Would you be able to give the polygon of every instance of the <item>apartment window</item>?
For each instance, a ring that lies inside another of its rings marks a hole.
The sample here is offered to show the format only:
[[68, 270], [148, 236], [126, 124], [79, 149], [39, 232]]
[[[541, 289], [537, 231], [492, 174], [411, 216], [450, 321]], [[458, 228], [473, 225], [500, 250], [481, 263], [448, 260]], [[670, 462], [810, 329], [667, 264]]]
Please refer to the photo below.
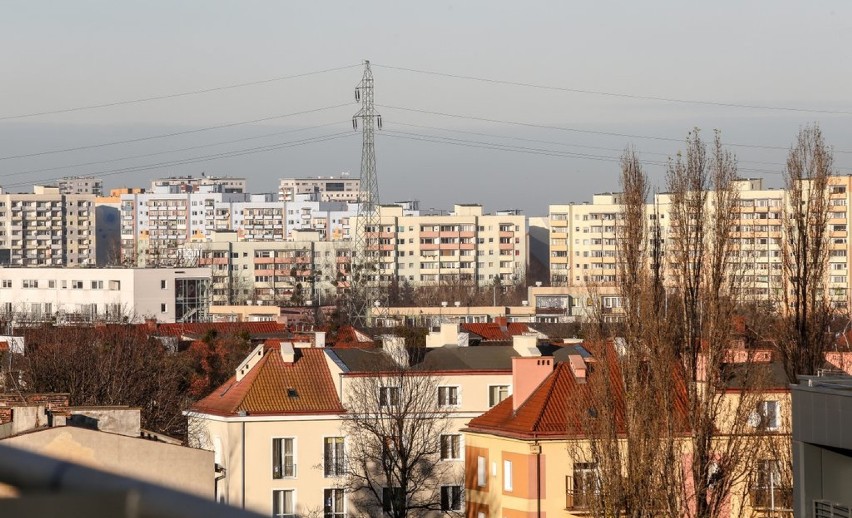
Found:
[[492, 407], [499, 403], [508, 397], [508, 385], [498, 385], [494, 386], [489, 386], [489, 407]]
[[438, 394], [439, 406], [443, 407], [454, 406], [459, 406], [459, 386], [440, 386], [438, 389]]
[[779, 429], [780, 423], [779, 402], [776, 400], [767, 400], [759, 402], [757, 411], [752, 415], [751, 424], [755, 427], [759, 427], [769, 431], [774, 431]]
[[442, 434], [440, 438], [441, 456], [441, 460], [461, 460], [461, 435], [457, 434]]
[[38, 288], [38, 280], [34, 280], [24, 279], [22, 282], [22, 287], [25, 288]]
[[295, 518], [295, 491], [291, 489], [286, 490], [277, 490], [273, 491], [273, 518]]
[[441, 509], [443, 512], [458, 511], [462, 511], [462, 486], [454, 485], [452, 486], [441, 486]]
[[273, 441], [273, 479], [280, 479], [286, 477], [296, 477], [295, 451], [295, 438], [275, 438]]
[[72, 282], [72, 289], [83, 289], [84, 285], [83, 281], [79, 281], [75, 280], [73, 281]]
[[597, 468], [596, 463], [575, 463], [573, 469], [573, 474], [566, 477], [566, 508], [571, 509], [582, 508], [588, 508], [593, 502], [594, 495], [598, 493], [599, 487]]
[[161, 313], [166, 313], [167, 311], [167, 304], [163, 303], [161, 303]]
[[331, 477], [342, 476], [344, 471], [344, 437], [327, 437], [324, 441], [324, 472], [326, 477]]
[[485, 457], [479, 456], [477, 458], [477, 487], [484, 487], [487, 482], [487, 462]]
[[503, 463], [503, 490], [512, 492], [513, 488], [513, 470], [512, 461], [504, 460]]
[[12, 280], [10, 279], [3, 279], [2, 282], [2, 287], [5, 288], [11, 288], [12, 286]]
[[103, 289], [103, 281], [91, 281], [91, 289]]
[[48, 283], [48, 287], [51, 289], [55, 288], [56, 284], [56, 281], [54, 280], [49, 280]]
[[779, 461], [772, 459], [764, 459], [758, 461], [756, 467], [757, 471], [754, 485], [750, 493], [751, 506], [754, 508], [770, 508], [774, 505], [776, 509], [792, 509], [792, 491], [781, 479]]
[[345, 495], [343, 489], [335, 488], [324, 489], [324, 518], [343, 518], [345, 515], [344, 507], [345, 503]]
[[394, 508], [404, 506], [405, 498], [401, 488], [395, 487], [384, 487], [382, 491], [383, 511], [389, 513], [393, 513]]
[[160, 285], [161, 289], [167, 289], [167, 281], [165, 280], [161, 280]]
[[120, 290], [120, 281], [118, 280], [112, 280], [110, 281], [109, 282], [109, 289], [112, 290]]
[[379, 397], [380, 407], [386, 407], [397, 406], [399, 403], [399, 387], [380, 387]]

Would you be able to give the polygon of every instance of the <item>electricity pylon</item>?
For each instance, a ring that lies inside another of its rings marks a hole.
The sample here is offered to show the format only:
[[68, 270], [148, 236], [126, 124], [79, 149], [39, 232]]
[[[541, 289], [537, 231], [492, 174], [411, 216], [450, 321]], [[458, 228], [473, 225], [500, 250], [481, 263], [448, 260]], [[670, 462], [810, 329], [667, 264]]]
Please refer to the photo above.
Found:
[[375, 127], [381, 128], [381, 116], [376, 113], [374, 105], [374, 82], [369, 61], [365, 61], [365, 68], [363, 76], [355, 91], [355, 99], [361, 103], [361, 108], [353, 117], [353, 128], [357, 129], [360, 120], [362, 135], [362, 152], [357, 217], [350, 280], [349, 309], [350, 322], [357, 326], [365, 326], [371, 324], [370, 314], [373, 306], [384, 308], [387, 290], [383, 289], [379, 253], [379, 238], [381, 230], [379, 193], [375, 151]]

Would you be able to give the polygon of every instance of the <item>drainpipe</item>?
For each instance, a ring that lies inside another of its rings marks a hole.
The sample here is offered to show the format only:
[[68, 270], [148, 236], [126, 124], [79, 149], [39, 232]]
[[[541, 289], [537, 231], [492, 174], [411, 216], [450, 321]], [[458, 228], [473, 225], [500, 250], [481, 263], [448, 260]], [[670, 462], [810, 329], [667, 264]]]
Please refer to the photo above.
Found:
[[242, 418], [242, 438], [241, 445], [242, 467], [242, 489], [241, 504], [243, 509], [245, 509], [246, 491], [246, 454], [245, 452], [246, 448], [245, 417], [247, 416], [247, 412], [243, 410], [238, 412], [238, 416]]
[[536, 453], [536, 480], [537, 502], [537, 518], [541, 518], [541, 471], [540, 473], [541, 465], [541, 447], [537, 439], [534, 446]]
[[219, 502], [219, 497], [218, 482], [225, 478], [227, 470], [222, 466], [216, 463], [214, 471], [219, 474], [214, 478], [214, 501]]

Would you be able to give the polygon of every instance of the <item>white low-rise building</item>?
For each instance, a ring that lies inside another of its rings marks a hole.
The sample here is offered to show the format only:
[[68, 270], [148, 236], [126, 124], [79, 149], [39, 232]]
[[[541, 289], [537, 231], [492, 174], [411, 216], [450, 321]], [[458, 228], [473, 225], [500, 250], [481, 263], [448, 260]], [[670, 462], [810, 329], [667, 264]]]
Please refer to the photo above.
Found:
[[153, 318], [166, 323], [206, 320], [208, 315], [211, 274], [210, 268], [71, 268], [0, 268], [0, 310], [5, 317], [23, 325], [28, 322], [54, 322], [60, 324], [78, 322], [139, 322], [146, 318]]

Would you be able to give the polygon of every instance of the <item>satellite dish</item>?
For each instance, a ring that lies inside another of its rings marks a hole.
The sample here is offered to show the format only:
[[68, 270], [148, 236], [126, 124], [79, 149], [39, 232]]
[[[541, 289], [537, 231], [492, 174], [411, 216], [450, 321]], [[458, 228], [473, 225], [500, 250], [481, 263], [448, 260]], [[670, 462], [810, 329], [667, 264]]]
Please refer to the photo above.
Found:
[[755, 428], [759, 427], [761, 423], [761, 416], [758, 412], [754, 411], [749, 416], [747, 423], [750, 427]]

